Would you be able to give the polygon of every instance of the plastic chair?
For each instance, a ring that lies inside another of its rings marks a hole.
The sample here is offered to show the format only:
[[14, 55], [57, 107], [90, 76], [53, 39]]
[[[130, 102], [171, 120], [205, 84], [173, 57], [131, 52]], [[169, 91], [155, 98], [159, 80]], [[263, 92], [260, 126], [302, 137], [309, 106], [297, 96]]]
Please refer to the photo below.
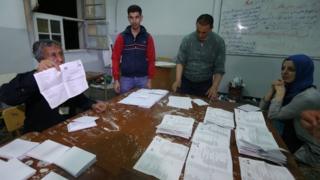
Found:
[[25, 116], [23, 109], [21, 107], [15, 106], [17, 107], [11, 107], [3, 110], [2, 115], [4, 121], [7, 129], [7, 131], [11, 133], [16, 132], [19, 137], [20, 134], [19, 129], [23, 127]]

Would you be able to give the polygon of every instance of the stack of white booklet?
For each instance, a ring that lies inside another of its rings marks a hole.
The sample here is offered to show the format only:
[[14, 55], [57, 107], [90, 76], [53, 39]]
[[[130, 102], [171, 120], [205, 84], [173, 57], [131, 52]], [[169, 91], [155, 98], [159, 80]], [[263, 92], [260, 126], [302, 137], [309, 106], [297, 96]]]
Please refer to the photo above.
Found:
[[269, 180], [294, 180], [294, 178], [290, 172], [285, 167], [281, 166], [272, 165], [264, 162], [265, 161], [261, 161], [245, 158], [239, 157], [239, 161], [241, 174], [241, 178], [243, 179], [254, 180], [258, 179]]
[[214, 124], [207, 124], [199, 123], [196, 129], [192, 138], [192, 143], [204, 143], [211, 146], [220, 147], [229, 148], [230, 144], [230, 140], [231, 130], [220, 127]]
[[139, 91], [133, 92], [127, 97], [118, 102], [121, 103], [131, 105], [136, 105], [140, 107], [146, 108], [150, 108], [151, 107], [168, 93], [168, 91], [167, 90], [155, 89], [140, 89]]
[[0, 170], [1, 180], [6, 180], [23, 179], [27, 179], [29, 178], [36, 173], [36, 170], [32, 168], [18, 160], [14, 158], [13, 158], [6, 162], [0, 160]]
[[244, 104], [246, 105], [242, 105], [236, 108], [247, 112], [252, 112], [261, 110], [259, 107], [248, 104]]
[[155, 176], [156, 178], [164, 180], [178, 180], [180, 176], [189, 148], [183, 145], [179, 144], [173, 143], [165, 139], [156, 136], [150, 144], [146, 150], [134, 166], [134, 170], [135, 169], [149, 175]]
[[60, 67], [60, 71], [54, 68], [51, 68], [47, 70], [34, 74], [35, 78], [41, 94], [42, 94], [52, 109], [58, 106], [69, 99], [83, 92], [88, 88], [88, 84], [86, 80], [86, 76], [81, 60], [77, 60], [71, 62], [65, 63], [59, 66]]
[[68, 150], [61, 156], [57, 158], [53, 163], [62, 168], [68, 172], [75, 177], [77, 177], [81, 174], [87, 169], [94, 163], [96, 162], [96, 155], [92, 154], [93, 153], [88, 152], [76, 147], [72, 147], [72, 148]]
[[184, 175], [184, 180], [196, 180], [194, 179], [209, 180], [215, 179], [232, 180], [233, 178], [233, 171], [231, 153], [229, 147], [216, 147], [212, 146], [202, 143], [197, 144], [193, 143], [192, 144], [186, 163]]
[[169, 101], [167, 105], [168, 106], [177, 108], [186, 109], [187, 109], [187, 110], [192, 108], [192, 99], [189, 97], [172, 96], [169, 96]]
[[237, 127], [235, 134], [236, 134], [236, 141], [239, 153], [247, 155], [261, 158], [269, 160], [277, 163], [284, 164], [286, 163], [286, 156], [284, 156], [280, 150], [280, 149], [272, 135], [272, 133], [262, 128], [249, 127], [241, 126], [242, 127]]
[[27, 153], [27, 155], [36, 159], [44, 161], [49, 163], [53, 163], [64, 169], [68, 172], [75, 177], [77, 177], [88, 168], [96, 161], [96, 155], [93, 154], [76, 147], [72, 147], [72, 148], [50, 140], [47, 140], [42, 143]]
[[67, 125], [68, 131], [69, 132], [71, 132], [79, 130], [88, 128], [97, 126], [96, 122], [94, 121], [98, 119], [98, 117], [87, 116], [83, 116], [78, 118], [77, 118], [73, 120]]
[[189, 118], [175, 115], [165, 115], [163, 118], [162, 122], [157, 126], [157, 130], [156, 133], [161, 133], [173, 135], [182, 137], [188, 139], [191, 137], [193, 126], [195, 120], [193, 118]]
[[213, 123], [219, 126], [221, 126], [225, 128], [232, 129], [234, 128], [234, 122], [233, 113], [222, 109], [217, 108], [207, 107], [206, 114], [205, 113], [204, 123]]
[[20, 139], [16, 139], [5, 145], [0, 148], [0, 157], [2, 157], [8, 159], [14, 158], [18, 158], [22, 156], [29, 151], [38, 145], [40, 143], [28, 141]]

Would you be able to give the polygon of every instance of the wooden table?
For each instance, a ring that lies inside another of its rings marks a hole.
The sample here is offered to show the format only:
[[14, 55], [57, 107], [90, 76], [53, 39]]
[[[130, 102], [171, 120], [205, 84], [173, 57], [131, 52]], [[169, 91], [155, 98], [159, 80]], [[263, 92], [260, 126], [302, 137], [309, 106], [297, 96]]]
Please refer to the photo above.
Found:
[[[186, 110], [169, 107], [165, 105], [168, 101], [168, 96], [165, 97], [151, 108], [147, 109], [116, 103], [126, 95], [116, 97], [110, 101], [106, 102], [107, 106], [107, 111], [101, 114], [96, 114], [90, 111], [77, 115], [95, 115], [101, 117], [97, 121], [98, 126], [93, 128], [70, 133], [67, 132], [66, 126], [70, 119], [40, 133], [30, 133], [26, 134], [21, 138], [41, 142], [47, 139], [50, 139], [69, 146], [77, 146], [97, 155], [97, 162], [88, 170], [79, 177], [79, 179], [154, 179], [132, 169], [134, 165], [152, 140], [155, 135], [156, 127], [161, 121], [165, 114], [173, 114], [192, 117], [198, 121], [203, 121], [207, 106], [200, 107], [194, 104], [192, 110]], [[234, 131], [232, 131], [231, 142], [231, 148], [233, 163], [234, 179], [241, 179], [239, 163], [239, 156], [234, 135]], [[288, 168], [297, 179], [303, 179], [301, 174], [291, 154], [287, 154], [288, 160]], [[54, 165], [39, 167], [35, 159], [32, 166], [38, 170], [45, 168], [53, 170], [66, 177], [72, 180], [72, 177], [68, 174]], [[210, 104], [210, 106], [224, 109], [229, 111], [233, 111], [237, 104], [219, 101]], [[190, 147], [190, 140], [186, 140], [182, 138], [165, 135], [161, 137], [168, 137], [176, 142], [184, 144]], [[285, 148], [284, 144], [280, 137], [275, 133], [274, 129], [271, 129], [277, 141], [281, 147]], [[47, 173], [41, 173], [38, 171], [34, 177], [38, 178], [43, 176]], [[119, 131], [111, 125], [114, 123], [119, 127]]]

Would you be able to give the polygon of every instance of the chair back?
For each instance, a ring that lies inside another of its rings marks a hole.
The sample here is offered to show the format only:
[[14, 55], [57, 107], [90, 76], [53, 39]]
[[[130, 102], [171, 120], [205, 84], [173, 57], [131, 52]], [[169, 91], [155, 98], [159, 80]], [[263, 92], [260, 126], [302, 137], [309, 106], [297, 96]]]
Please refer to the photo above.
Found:
[[17, 106], [15, 107], [10, 107], [6, 109], [3, 110], [2, 115], [8, 132], [11, 132], [19, 130], [23, 125], [24, 124], [25, 114], [23, 110]]

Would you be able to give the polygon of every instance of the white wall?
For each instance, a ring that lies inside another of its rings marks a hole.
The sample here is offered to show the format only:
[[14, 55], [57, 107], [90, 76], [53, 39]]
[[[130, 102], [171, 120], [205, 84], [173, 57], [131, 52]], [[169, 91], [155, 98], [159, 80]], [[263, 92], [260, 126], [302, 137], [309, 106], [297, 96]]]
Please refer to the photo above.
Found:
[[0, 27], [12, 28], [17, 29], [26, 29], [26, 25], [24, 11], [23, 0], [1, 0], [0, 13]]
[[[139, 4], [142, 8], [144, 17], [143, 24], [154, 37], [156, 45], [157, 56], [175, 57], [177, 53], [181, 40], [183, 36], [195, 30], [195, 23], [196, 19], [200, 14], [205, 13], [213, 14], [215, 19], [214, 31], [218, 29], [220, 4], [221, 0], [202, 0], [198, 1], [192, 0], [161, 0], [123, 0], [116, 2], [116, 0], [107, 0], [107, 8], [110, 34], [114, 35], [121, 32], [128, 24], [126, 11], [129, 5], [134, 4]], [[262, 97], [267, 91], [272, 81], [280, 77], [280, 68], [283, 57], [277, 57], [245, 56], [227, 55], [226, 68], [226, 73], [220, 87], [220, 91], [227, 92], [227, 88], [228, 82], [236, 76], [241, 76], [244, 80], [246, 84], [243, 95], [257, 97]], [[320, 88], [320, 61], [318, 60], [315, 62], [314, 84]]]

